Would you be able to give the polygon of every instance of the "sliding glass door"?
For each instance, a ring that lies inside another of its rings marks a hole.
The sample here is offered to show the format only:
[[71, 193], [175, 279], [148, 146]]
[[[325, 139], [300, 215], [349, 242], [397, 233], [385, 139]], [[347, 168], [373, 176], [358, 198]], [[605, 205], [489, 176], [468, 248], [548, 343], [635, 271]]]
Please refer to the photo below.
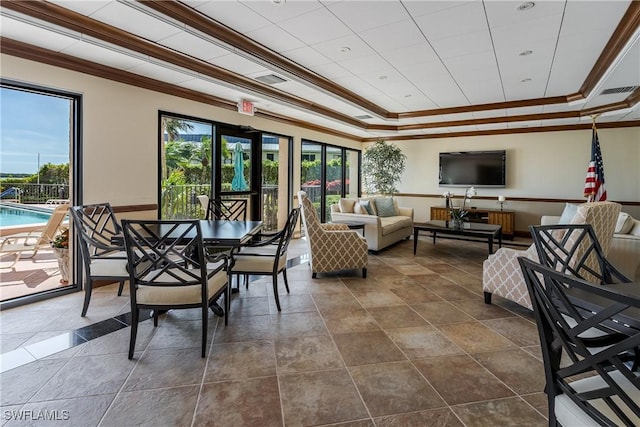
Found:
[[322, 222], [330, 221], [330, 206], [338, 202], [341, 197], [358, 197], [360, 193], [360, 151], [348, 149], [327, 144], [302, 140], [301, 167], [301, 189], [307, 193], [309, 199], [315, 207]]

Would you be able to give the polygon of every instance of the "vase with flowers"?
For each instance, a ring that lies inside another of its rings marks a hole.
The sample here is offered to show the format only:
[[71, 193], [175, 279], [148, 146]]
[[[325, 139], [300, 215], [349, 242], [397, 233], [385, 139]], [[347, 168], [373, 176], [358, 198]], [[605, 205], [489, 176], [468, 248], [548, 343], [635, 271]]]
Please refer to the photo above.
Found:
[[61, 276], [60, 283], [68, 283], [69, 277], [69, 229], [64, 229], [55, 236], [51, 243], [54, 253], [57, 259]]
[[454, 228], [462, 228], [463, 226], [464, 218], [468, 215], [468, 211], [465, 209], [467, 200], [469, 200], [477, 194], [477, 192], [473, 186], [466, 190], [463, 199], [462, 205], [459, 207], [451, 207], [450, 211], [451, 225]]

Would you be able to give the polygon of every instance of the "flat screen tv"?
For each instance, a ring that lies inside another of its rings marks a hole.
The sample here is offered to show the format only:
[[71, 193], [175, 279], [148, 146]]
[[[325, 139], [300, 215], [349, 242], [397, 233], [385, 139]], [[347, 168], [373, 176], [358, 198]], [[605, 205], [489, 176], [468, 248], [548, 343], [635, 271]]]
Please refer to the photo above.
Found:
[[439, 158], [439, 186], [455, 186], [466, 187], [470, 186], [485, 187], [506, 187], [506, 150], [500, 150], [498, 151], [477, 151], [440, 153]]

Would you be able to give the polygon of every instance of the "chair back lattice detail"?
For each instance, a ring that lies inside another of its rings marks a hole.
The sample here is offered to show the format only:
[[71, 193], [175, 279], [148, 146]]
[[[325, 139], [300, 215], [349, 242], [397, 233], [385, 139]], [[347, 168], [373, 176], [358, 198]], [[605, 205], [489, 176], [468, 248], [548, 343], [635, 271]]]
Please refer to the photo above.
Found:
[[111, 280], [119, 282], [118, 297], [122, 294], [124, 283], [129, 277], [127, 270], [127, 260], [121, 228], [109, 203], [94, 204], [74, 206], [70, 210], [74, 225], [74, 229], [77, 234], [85, 272], [84, 277], [84, 285], [85, 297], [81, 316], [85, 317], [89, 305], [94, 280]]
[[[520, 256], [519, 261], [531, 298], [540, 338], [544, 363], [549, 409], [550, 425], [568, 425], [637, 426], [640, 422], [640, 379], [631, 367], [633, 353], [640, 343], [640, 328], [625, 323], [622, 318], [630, 308], [640, 309], [640, 297], [626, 295], [542, 265]], [[598, 335], [598, 339], [609, 338], [609, 343], [594, 348], [590, 340], [593, 335]], [[598, 298], [599, 303], [587, 305], [578, 301], [592, 298]], [[560, 363], [560, 359], [566, 355], [568, 359]]]
[[216, 219], [217, 220], [233, 220], [246, 221], [247, 199], [210, 199], [208, 202], [208, 206], [205, 219], [210, 220]]
[[114, 238], [119, 237], [122, 239], [122, 228], [118, 223], [110, 203], [101, 203], [88, 205], [74, 206], [70, 209], [78, 233], [82, 240], [86, 242], [89, 258], [103, 256], [112, 252], [124, 250], [124, 243], [120, 244], [114, 243]]
[[565, 225], [529, 226], [540, 263], [563, 273], [597, 284], [627, 283], [632, 282], [607, 261], [593, 228], [590, 224], [571, 224]]

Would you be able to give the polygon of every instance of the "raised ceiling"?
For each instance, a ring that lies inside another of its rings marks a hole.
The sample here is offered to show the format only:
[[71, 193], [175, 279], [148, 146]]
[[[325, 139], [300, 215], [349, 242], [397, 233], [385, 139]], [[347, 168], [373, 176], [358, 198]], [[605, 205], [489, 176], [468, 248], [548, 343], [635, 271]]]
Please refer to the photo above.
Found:
[[[241, 99], [253, 101], [262, 116], [323, 129], [357, 139], [417, 139], [437, 136], [530, 131], [590, 126], [593, 115], [600, 114], [596, 123], [613, 126], [640, 125], [640, 2], [607, 0], [603, 1], [319, 1], [63, 1], [41, 2], [2, 1], [0, 51], [7, 53], [195, 99], [231, 109]], [[278, 83], [262, 83], [275, 78]]]

